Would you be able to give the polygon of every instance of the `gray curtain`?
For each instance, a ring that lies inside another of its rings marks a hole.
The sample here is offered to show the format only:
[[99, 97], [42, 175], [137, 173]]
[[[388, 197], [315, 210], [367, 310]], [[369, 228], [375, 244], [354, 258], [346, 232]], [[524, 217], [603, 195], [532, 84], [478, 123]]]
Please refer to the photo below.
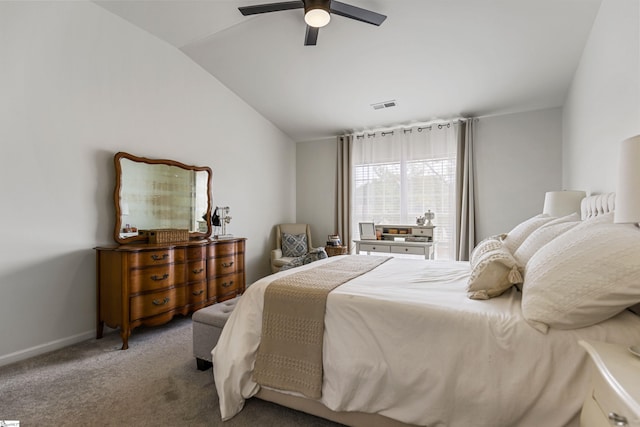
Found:
[[469, 260], [471, 252], [475, 246], [475, 210], [474, 179], [474, 157], [473, 153], [474, 133], [474, 124], [478, 119], [469, 119], [463, 124], [463, 128], [459, 134], [458, 145], [457, 164], [456, 225], [456, 259], [463, 261]]
[[351, 153], [352, 136], [348, 135], [346, 136], [341, 136], [337, 138], [337, 182], [336, 201], [336, 229], [342, 240], [343, 245], [348, 246], [350, 254], [354, 245], [352, 241], [351, 228], [351, 205], [350, 201], [351, 195], [351, 163], [350, 159]]

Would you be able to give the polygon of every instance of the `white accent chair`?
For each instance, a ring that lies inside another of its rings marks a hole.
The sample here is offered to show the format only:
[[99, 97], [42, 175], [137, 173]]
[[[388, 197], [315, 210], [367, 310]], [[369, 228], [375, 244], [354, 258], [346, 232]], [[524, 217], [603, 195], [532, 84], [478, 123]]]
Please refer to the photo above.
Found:
[[271, 250], [271, 267], [272, 273], [278, 272], [282, 266], [283, 266], [295, 259], [292, 257], [283, 257], [282, 250], [282, 233], [297, 235], [306, 233], [307, 239], [307, 245], [308, 249], [307, 252], [309, 252], [313, 249], [312, 244], [310, 224], [280, 224], [276, 226], [276, 249]]

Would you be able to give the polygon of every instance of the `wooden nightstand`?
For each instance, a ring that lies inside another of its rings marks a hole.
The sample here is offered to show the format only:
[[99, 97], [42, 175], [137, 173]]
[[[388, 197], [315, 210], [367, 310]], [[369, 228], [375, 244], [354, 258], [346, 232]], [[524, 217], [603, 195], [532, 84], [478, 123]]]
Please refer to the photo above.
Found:
[[580, 421], [581, 427], [611, 426], [640, 426], [640, 359], [629, 352], [628, 346], [592, 341], [579, 341], [580, 345], [585, 348], [590, 356], [594, 366], [591, 386], [582, 409]]
[[325, 246], [325, 250], [328, 256], [330, 257], [338, 255], [344, 255], [348, 254], [348, 247], [346, 246], [327, 246], [329, 245]]

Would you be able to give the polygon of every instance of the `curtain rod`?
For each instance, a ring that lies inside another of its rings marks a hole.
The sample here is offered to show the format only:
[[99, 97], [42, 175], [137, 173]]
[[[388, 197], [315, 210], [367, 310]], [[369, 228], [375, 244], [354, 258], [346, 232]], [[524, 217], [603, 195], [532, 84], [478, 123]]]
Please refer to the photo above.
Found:
[[[437, 126], [438, 129], [445, 127], [449, 128], [451, 125], [468, 121], [470, 119], [464, 118], [459, 118], [446, 122], [432, 123], [417, 127], [417, 131], [421, 132], [424, 130], [431, 130], [433, 126]], [[380, 131], [381, 136], [393, 135], [395, 131], [402, 131], [406, 134], [407, 133], [411, 133], [416, 125], [406, 127], [399, 127], [395, 129], [386, 131]], [[370, 138], [375, 136], [378, 131], [368, 132], [364, 131], [363, 133], [359, 134], [354, 133], [353, 136], [358, 139], [366, 137]]]

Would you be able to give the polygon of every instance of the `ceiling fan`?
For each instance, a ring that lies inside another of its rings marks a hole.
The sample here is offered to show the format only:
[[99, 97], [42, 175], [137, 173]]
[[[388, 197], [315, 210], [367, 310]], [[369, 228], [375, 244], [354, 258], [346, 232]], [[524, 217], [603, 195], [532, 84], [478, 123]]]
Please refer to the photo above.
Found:
[[333, 0], [299, 0], [239, 7], [238, 9], [244, 16], [295, 9], [305, 8], [306, 32], [304, 46], [316, 45], [318, 36], [319, 28], [328, 24], [331, 18], [331, 13], [378, 26], [382, 24], [387, 16], [372, 11]]

